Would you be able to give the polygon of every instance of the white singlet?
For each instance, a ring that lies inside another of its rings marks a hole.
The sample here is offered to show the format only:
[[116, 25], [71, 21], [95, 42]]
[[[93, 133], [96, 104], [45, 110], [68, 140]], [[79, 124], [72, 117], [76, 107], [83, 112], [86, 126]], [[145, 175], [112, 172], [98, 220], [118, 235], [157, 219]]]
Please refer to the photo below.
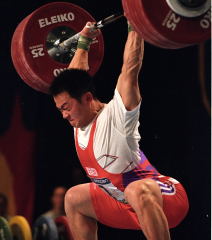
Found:
[[[140, 135], [138, 129], [139, 125], [139, 121], [140, 107], [141, 103], [139, 103], [137, 107], [131, 111], [127, 111], [124, 105], [121, 97], [117, 89], [115, 89], [115, 93], [113, 98], [107, 105], [106, 103], [104, 107], [98, 115], [97, 119], [95, 135], [94, 136], [94, 153], [95, 157], [102, 168], [111, 173], [122, 173], [127, 172], [135, 168], [138, 164], [140, 160], [140, 151], [139, 147]], [[91, 127], [94, 119], [89, 125], [82, 129], [80, 127], [78, 130], [78, 141], [79, 145], [82, 149], [86, 148], [88, 143]]]

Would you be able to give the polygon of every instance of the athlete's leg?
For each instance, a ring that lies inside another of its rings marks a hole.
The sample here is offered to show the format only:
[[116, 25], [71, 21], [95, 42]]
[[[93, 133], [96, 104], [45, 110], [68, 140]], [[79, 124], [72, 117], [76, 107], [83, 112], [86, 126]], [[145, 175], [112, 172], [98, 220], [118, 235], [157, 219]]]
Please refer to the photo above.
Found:
[[154, 180], [150, 179], [143, 179], [145, 180], [140, 180], [130, 183], [125, 190], [125, 196], [128, 202], [132, 207], [135, 211], [138, 217], [142, 230], [147, 238], [147, 239], [152, 240], [169, 240], [170, 238], [168, 223], [165, 215], [163, 211], [163, 201], [160, 189], [158, 185]]
[[97, 240], [97, 225], [95, 211], [94, 211], [91, 199], [90, 192], [90, 187], [88, 182], [87, 184], [83, 184], [75, 186], [69, 189], [66, 194], [65, 199], [65, 208], [66, 214], [69, 220], [70, 227], [74, 238], [74, 240]]

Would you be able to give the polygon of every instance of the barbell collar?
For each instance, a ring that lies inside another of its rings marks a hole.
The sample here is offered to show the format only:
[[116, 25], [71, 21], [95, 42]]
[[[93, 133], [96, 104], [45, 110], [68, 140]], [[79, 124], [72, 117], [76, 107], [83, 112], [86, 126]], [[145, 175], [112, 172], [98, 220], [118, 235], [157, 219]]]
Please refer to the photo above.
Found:
[[206, 0], [201, 2], [197, 2], [200, 3], [195, 5], [194, 3], [189, 5], [189, 2], [186, 4], [187, 1], [183, 0], [166, 0], [166, 1], [168, 5], [172, 10], [174, 12], [181, 16], [191, 18], [199, 17], [200, 16], [207, 12], [210, 8], [211, 6], [211, 2], [210, 0]]

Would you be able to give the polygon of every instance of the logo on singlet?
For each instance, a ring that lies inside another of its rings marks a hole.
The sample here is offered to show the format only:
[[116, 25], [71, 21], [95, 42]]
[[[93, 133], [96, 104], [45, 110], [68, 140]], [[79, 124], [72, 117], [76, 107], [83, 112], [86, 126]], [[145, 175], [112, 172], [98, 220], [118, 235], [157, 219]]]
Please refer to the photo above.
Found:
[[97, 169], [86, 167], [86, 172], [87, 170], [88, 175], [93, 176], [98, 176], [98, 174], [96, 170]]

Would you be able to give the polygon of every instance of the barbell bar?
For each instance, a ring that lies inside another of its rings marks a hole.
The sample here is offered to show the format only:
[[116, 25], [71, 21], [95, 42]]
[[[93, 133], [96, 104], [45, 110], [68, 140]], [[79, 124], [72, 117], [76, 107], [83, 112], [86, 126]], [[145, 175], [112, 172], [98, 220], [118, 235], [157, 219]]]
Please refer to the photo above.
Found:
[[[61, 42], [60, 43], [60, 39], [56, 40], [54, 43], [54, 47], [48, 50], [49, 55], [52, 57], [53, 57], [58, 54], [63, 54], [73, 49], [74, 53], [76, 49], [71, 47], [73, 44], [77, 44], [78, 40], [80, 36], [80, 33], [78, 33]], [[94, 27], [96, 29], [100, 29], [106, 26], [107, 25], [112, 23], [116, 21], [124, 16], [123, 14], [118, 13], [116, 14], [110, 15], [110, 16], [103, 19], [94, 24], [93, 28]]]
[[[17, 27], [12, 37], [11, 52], [13, 63], [18, 73], [24, 82], [36, 90], [46, 93], [48, 93], [48, 89], [54, 77], [67, 68], [76, 51], [77, 41], [79, 37], [79, 33], [87, 22], [96, 22], [94, 18], [84, 9], [74, 4], [66, 2], [54, 2], [45, 5], [37, 9], [23, 19]], [[106, 25], [114, 22], [119, 19], [124, 15], [141, 37], [147, 42], [157, 47], [168, 49], [176, 49], [188, 47], [205, 41], [211, 37], [211, 19], [210, 0], [133, 0], [122, 0], [123, 13], [114, 14], [96, 23], [95, 27], [100, 29]], [[98, 70], [101, 65], [104, 54], [104, 43], [102, 33], [91, 44], [89, 56], [90, 75], [94, 75]]]

